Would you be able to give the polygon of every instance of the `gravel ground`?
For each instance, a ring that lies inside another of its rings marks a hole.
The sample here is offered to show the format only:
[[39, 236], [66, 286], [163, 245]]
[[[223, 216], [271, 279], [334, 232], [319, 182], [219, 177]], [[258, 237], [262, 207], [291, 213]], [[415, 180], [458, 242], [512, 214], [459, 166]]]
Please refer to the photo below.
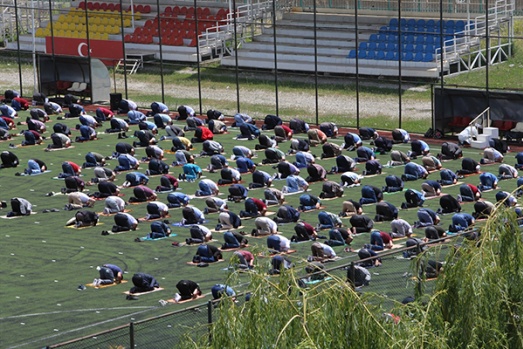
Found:
[[[397, 97], [372, 95], [366, 94], [360, 94], [360, 116], [371, 116], [382, 115], [391, 118], [397, 118], [399, 101]], [[354, 115], [356, 111], [356, 98], [348, 99], [340, 95], [332, 94], [319, 96], [320, 114], [326, 115], [333, 114], [339, 115], [345, 113]], [[298, 109], [315, 110], [315, 98], [314, 94], [299, 92], [283, 92], [280, 89], [278, 97], [280, 109]], [[431, 110], [430, 101], [409, 99], [402, 99], [402, 117], [422, 120], [431, 118]], [[240, 103], [243, 102], [274, 107], [275, 103], [275, 91], [259, 90], [240, 86]], [[219, 101], [236, 102], [236, 91], [235, 86], [231, 86], [224, 90], [213, 88], [202, 88], [202, 96], [204, 101], [215, 101], [218, 105]], [[183, 104], [183, 99], [194, 98], [198, 95], [197, 85], [177, 85], [165, 85], [165, 95], [175, 96], [180, 100], [179, 104]], [[143, 91], [160, 91], [159, 83], [152, 83], [136, 81], [131, 75], [128, 79], [129, 96], [133, 100], [132, 96]], [[18, 72], [14, 64], [13, 68], [0, 71], [0, 80], [6, 82], [11, 82], [6, 88], [19, 89]], [[32, 68], [28, 67], [23, 71], [24, 95], [32, 94], [33, 80]], [[216, 105], [204, 105], [204, 110], [215, 108], [220, 110], [226, 114], [232, 115], [236, 112]], [[392, 90], [398, 85], [377, 81], [365, 84], [369, 86], [378, 86], [382, 87], [388, 84]], [[123, 91], [124, 77], [119, 74], [116, 78], [116, 86], [119, 91]], [[404, 84], [404, 89], [412, 89], [419, 90], [421, 87]], [[308, 78], [308, 85], [312, 79]]]

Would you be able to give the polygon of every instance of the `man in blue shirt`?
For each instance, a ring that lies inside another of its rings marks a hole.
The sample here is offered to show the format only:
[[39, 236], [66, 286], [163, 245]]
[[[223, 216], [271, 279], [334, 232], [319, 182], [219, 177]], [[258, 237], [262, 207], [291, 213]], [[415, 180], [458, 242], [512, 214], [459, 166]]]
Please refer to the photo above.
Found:
[[97, 268], [99, 272], [99, 278], [93, 280], [93, 286], [98, 287], [102, 285], [109, 285], [115, 283], [119, 284], [123, 278], [123, 272], [121, 268], [113, 264], [105, 264], [102, 266]]
[[495, 189], [497, 188], [498, 180], [497, 176], [489, 172], [485, 172], [481, 174], [480, 174], [479, 178], [480, 180], [480, 184], [478, 187], [481, 191], [492, 190], [490, 189]]
[[244, 173], [254, 172], [256, 168], [256, 166], [254, 162], [249, 158], [245, 157], [241, 157], [236, 160], [236, 162], [238, 171], [243, 174]]

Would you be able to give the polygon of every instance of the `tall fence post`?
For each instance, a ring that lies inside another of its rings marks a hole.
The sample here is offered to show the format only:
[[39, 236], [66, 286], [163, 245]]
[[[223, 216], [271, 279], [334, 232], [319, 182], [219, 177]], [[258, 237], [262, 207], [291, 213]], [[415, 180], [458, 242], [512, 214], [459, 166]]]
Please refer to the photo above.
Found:
[[129, 335], [130, 339], [129, 344], [130, 342], [130, 348], [134, 348], [135, 347], [134, 332], [134, 324], [135, 323], [131, 322], [129, 328]]
[[213, 322], [212, 311], [213, 313], [213, 303], [212, 301], [208, 301], [207, 305], [208, 315], [208, 321], [209, 327], [208, 325], [209, 333], [209, 343], [211, 343], [212, 339], [212, 335], [211, 326]]

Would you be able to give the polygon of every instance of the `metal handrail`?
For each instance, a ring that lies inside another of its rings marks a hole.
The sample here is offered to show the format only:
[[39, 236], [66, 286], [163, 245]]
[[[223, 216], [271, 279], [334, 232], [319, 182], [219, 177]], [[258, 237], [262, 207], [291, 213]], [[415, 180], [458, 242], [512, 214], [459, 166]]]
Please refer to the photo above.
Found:
[[476, 117], [469, 123], [469, 126], [471, 126], [475, 125], [476, 121], [485, 114], [487, 114], [487, 126], [490, 125], [490, 107], [488, 107]]

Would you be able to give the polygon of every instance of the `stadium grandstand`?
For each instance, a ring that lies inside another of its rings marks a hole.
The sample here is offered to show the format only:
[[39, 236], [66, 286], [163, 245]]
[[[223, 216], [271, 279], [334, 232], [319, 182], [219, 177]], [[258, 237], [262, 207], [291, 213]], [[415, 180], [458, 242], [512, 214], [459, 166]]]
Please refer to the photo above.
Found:
[[433, 0], [404, 3], [397, 1], [361, 1], [356, 2], [324, 1], [284, 1], [217, 2], [181, 1], [171, 2], [142, 0], [138, 2], [96, 2], [74, 1], [67, 3], [48, 1], [18, 2], [5, 6], [2, 23], [5, 32], [21, 33], [18, 37], [4, 37], [8, 49], [59, 55], [88, 56], [100, 59], [111, 67], [133, 62], [129, 72], [135, 72], [147, 59], [168, 61], [197, 62], [211, 59], [220, 61], [224, 66], [309, 72], [428, 78], [470, 70], [505, 61], [511, 54], [515, 0], [441, 2]]

